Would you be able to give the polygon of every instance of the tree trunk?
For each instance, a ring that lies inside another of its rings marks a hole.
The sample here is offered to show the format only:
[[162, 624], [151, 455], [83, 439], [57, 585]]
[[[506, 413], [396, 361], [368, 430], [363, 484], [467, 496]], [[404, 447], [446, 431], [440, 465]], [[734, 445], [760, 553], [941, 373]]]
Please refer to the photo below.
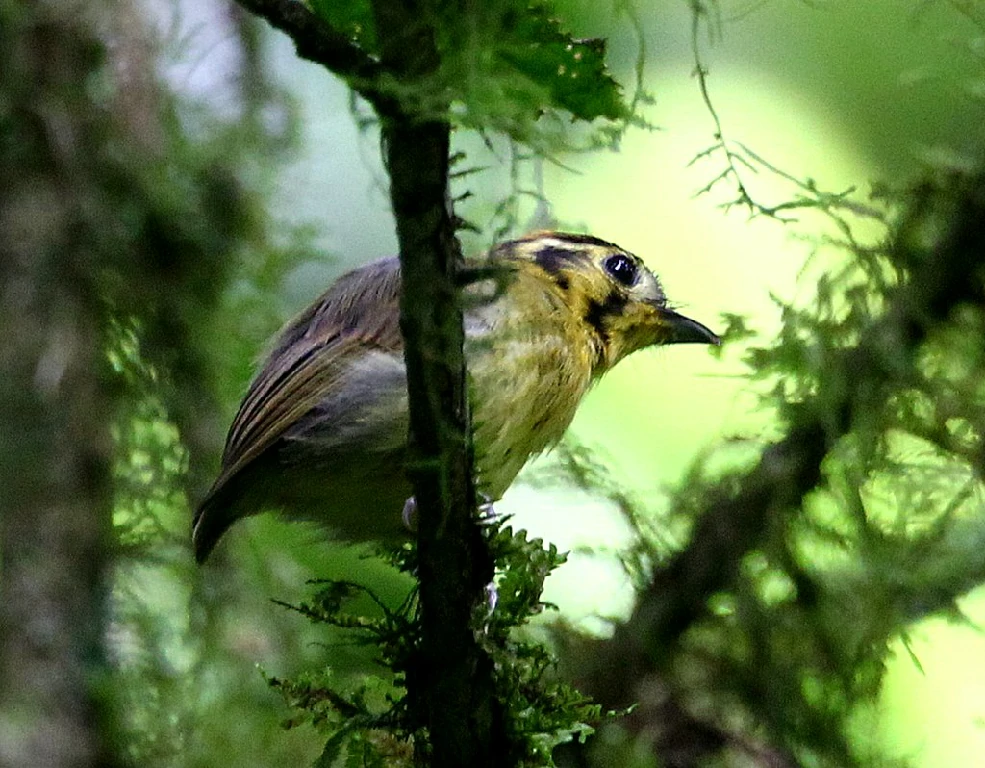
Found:
[[113, 749], [97, 692], [105, 670], [101, 642], [105, 625], [106, 583], [112, 508], [110, 420], [113, 396], [107, 381], [99, 293], [98, 245], [92, 230], [89, 179], [78, 163], [101, 137], [103, 114], [91, 104], [103, 69], [104, 47], [88, 23], [92, 10], [38, 3], [29, 11], [21, 4], [5, 4], [0, 11], [0, 58], [3, 137], [0, 150], [0, 328], [4, 334], [0, 352], [0, 554], [0, 764], [12, 767], [113, 765]]

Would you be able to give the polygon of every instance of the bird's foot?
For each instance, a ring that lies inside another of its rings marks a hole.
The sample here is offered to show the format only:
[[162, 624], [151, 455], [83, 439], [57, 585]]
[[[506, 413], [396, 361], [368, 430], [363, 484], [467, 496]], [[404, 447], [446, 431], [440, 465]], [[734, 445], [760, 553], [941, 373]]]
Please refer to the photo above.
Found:
[[487, 495], [480, 492], [479, 496], [481, 500], [477, 507], [478, 515], [481, 523], [491, 523], [496, 521], [498, 514], [494, 508], [493, 500]]
[[[401, 515], [404, 526], [410, 531], [416, 531], [418, 509], [415, 497], [411, 496], [406, 500]], [[477, 507], [477, 510], [480, 522], [487, 523], [494, 522], [497, 518], [497, 514], [494, 508], [492, 499], [485, 494], [480, 494], [481, 501]]]
[[495, 582], [491, 581], [485, 585], [484, 590], [485, 599], [484, 604], [476, 606], [475, 611], [480, 612], [477, 617], [479, 625], [483, 634], [488, 635], [499, 598], [498, 588]]
[[497, 606], [499, 598], [498, 589], [495, 582], [489, 582], [484, 589], [486, 597], [486, 603], [489, 616], [493, 614]]
[[415, 497], [411, 496], [406, 500], [402, 512], [402, 520], [404, 525], [409, 531], [416, 532], [417, 522], [417, 505]]

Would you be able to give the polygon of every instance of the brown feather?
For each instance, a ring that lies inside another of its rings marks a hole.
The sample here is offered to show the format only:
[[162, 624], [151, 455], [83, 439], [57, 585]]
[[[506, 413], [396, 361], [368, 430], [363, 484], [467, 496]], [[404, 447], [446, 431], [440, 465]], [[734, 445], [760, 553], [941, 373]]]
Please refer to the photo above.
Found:
[[252, 382], [232, 424], [226, 441], [220, 474], [195, 516], [196, 529], [213, 499], [222, 494], [227, 484], [261, 456], [307, 413], [317, 406], [327, 392], [333, 391], [337, 382], [356, 357], [373, 349], [401, 354], [403, 345], [399, 327], [400, 272], [398, 259], [384, 259], [344, 275], [304, 312], [288, 323], [263, 368]]

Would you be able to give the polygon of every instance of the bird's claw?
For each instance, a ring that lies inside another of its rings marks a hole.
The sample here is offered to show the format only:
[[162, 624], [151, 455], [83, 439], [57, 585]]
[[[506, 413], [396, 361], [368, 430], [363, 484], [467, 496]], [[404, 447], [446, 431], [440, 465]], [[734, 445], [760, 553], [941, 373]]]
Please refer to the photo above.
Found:
[[401, 515], [404, 526], [410, 531], [416, 531], [417, 521], [417, 506], [415, 497], [411, 496], [406, 500]]
[[480, 492], [479, 496], [481, 500], [477, 507], [477, 510], [480, 521], [484, 523], [492, 523], [497, 519], [498, 515], [494, 508], [493, 501], [488, 495]]
[[[416, 531], [418, 509], [415, 496], [407, 499], [404, 504], [401, 516], [404, 526], [410, 531]], [[480, 493], [479, 495], [481, 500], [477, 507], [478, 516], [481, 522], [486, 523], [494, 522], [497, 518], [497, 514], [494, 508], [492, 499], [486, 494]]]

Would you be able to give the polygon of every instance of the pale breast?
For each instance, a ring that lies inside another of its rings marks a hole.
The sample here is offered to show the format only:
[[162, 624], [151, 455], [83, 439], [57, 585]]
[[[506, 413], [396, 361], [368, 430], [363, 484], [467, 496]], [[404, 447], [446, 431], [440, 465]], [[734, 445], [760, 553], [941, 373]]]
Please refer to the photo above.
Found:
[[467, 352], [470, 381], [473, 431], [479, 489], [494, 500], [500, 498], [529, 458], [556, 443], [570, 424], [580, 401], [592, 384], [592, 353], [589, 340], [565, 314], [568, 310], [555, 295], [545, 293], [535, 286], [536, 294], [523, 297], [524, 312], [518, 311], [515, 302], [502, 296], [495, 304], [477, 308], [466, 318]]

